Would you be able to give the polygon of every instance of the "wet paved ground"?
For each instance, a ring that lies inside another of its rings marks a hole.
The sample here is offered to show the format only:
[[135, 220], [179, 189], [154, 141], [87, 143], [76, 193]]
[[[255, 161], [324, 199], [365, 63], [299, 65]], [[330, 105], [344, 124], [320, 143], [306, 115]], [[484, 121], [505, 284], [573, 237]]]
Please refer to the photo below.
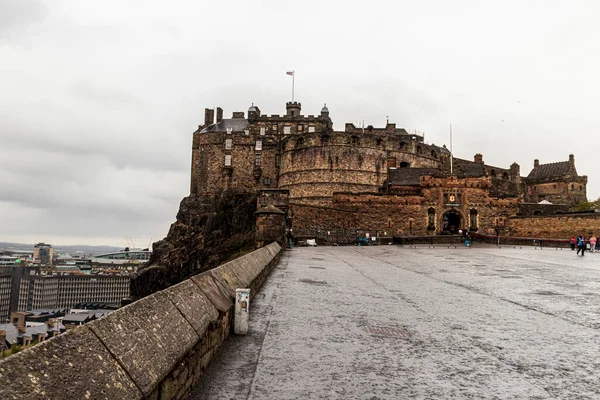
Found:
[[250, 333], [246, 336], [232, 338], [226, 344], [192, 397], [196, 399], [509, 399], [600, 399], [600, 253], [578, 257], [571, 250], [495, 248], [427, 248], [407, 249], [395, 246], [374, 247], [329, 247], [303, 248], [286, 251], [279, 264], [251, 305]]

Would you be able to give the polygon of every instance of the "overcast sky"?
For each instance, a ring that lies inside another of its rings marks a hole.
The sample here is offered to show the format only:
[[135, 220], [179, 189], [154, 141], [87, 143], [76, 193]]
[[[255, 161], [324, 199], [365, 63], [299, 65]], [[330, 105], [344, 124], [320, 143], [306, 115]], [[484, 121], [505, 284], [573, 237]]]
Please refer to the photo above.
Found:
[[253, 101], [266, 114], [283, 114], [291, 95], [291, 78], [284, 72], [296, 70], [296, 100], [301, 102], [304, 114], [318, 114], [325, 101], [337, 130], [347, 121], [383, 127], [387, 116], [400, 127], [425, 132], [427, 143], [448, 144], [449, 124], [453, 126], [455, 156], [470, 159], [480, 151], [486, 163], [507, 168], [514, 160], [521, 165], [521, 174], [527, 176], [536, 157], [543, 163], [563, 161], [573, 152], [579, 174], [589, 176], [588, 198], [600, 197], [600, 111], [600, 30], [598, 1], [343, 1], [164, 1], [0, 0], [0, 241], [47, 242], [58, 244], [98, 244], [125, 246], [125, 235], [141, 248], [165, 236], [183, 197], [189, 194], [192, 131], [203, 122], [203, 108], [221, 106], [228, 118], [233, 111], [246, 111]]

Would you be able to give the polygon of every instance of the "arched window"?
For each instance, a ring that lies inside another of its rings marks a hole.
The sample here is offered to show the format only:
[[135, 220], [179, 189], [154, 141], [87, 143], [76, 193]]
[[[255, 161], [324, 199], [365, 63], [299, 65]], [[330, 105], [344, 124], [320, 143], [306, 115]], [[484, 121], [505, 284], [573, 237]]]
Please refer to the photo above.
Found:
[[504, 172], [503, 175], [503, 179], [508, 179], [509, 177], [508, 173], [506, 172]]
[[377, 139], [376, 144], [377, 146], [381, 146], [383, 142], [383, 140], [381, 139]]
[[431, 152], [431, 156], [434, 158], [437, 158], [437, 154], [433, 149]]
[[409, 168], [410, 166], [411, 165], [407, 162], [404, 161], [400, 163], [400, 168]]
[[402, 141], [401, 143], [400, 141], [400, 150], [404, 150], [403, 151], [407, 150], [407, 143]]
[[354, 144], [359, 144], [359, 138], [356, 136], [352, 136], [351, 139], [351, 143]]
[[416, 150], [417, 154], [421, 154], [422, 150], [420, 146], [417, 146]]
[[490, 174], [491, 174], [492, 177], [496, 177], [496, 171], [493, 169], [492, 169]]

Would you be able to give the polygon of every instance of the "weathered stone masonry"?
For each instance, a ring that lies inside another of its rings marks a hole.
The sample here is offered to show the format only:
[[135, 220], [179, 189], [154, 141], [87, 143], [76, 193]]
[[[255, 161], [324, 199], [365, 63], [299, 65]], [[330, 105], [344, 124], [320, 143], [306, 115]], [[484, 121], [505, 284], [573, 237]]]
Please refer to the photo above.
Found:
[[194, 133], [192, 163], [191, 193], [210, 197], [227, 189], [242, 193], [263, 193], [267, 190], [284, 190], [288, 195], [285, 207], [287, 229], [293, 229], [297, 236], [315, 229], [354, 229], [384, 231], [390, 235], [429, 235], [456, 233], [460, 228], [482, 233], [507, 233], [507, 218], [528, 215], [553, 215], [558, 212], [567, 212], [586, 197], [587, 177], [577, 175], [573, 154], [568, 161], [540, 165], [538, 160], [527, 177], [520, 176], [520, 166], [515, 163], [505, 168], [485, 164], [482, 154], [476, 154], [472, 161], [453, 157], [445, 146], [424, 143], [423, 137], [406, 131], [391, 123], [382, 128], [359, 128], [347, 123], [342, 131], [334, 131], [328, 108], [324, 106], [319, 115], [302, 116], [300, 103], [286, 103], [286, 115], [263, 115], [257, 106], [250, 107], [246, 118], [242, 112], [234, 112], [231, 119], [222, 119], [223, 111], [217, 108], [217, 119], [213, 121], [214, 111], [206, 109], [205, 123]]

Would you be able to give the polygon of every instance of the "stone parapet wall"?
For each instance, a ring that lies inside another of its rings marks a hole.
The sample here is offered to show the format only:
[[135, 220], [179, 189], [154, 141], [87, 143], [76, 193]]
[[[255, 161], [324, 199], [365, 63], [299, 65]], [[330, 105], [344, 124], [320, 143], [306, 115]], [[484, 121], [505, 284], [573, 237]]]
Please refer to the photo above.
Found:
[[103, 398], [110, 399], [187, 399], [190, 389], [199, 383], [203, 371], [225, 339], [230, 335], [234, 311], [235, 288], [251, 288], [251, 295], [255, 295], [278, 260], [281, 250], [279, 244], [274, 243], [169, 288], [146, 297], [103, 318], [78, 328], [0, 361], [0, 398], [13, 399]]
[[538, 237], [552, 239], [563, 239], [582, 234], [588, 237], [592, 235], [600, 236], [600, 213], [578, 213], [556, 216], [513, 217], [508, 220], [509, 235], [519, 237]]

